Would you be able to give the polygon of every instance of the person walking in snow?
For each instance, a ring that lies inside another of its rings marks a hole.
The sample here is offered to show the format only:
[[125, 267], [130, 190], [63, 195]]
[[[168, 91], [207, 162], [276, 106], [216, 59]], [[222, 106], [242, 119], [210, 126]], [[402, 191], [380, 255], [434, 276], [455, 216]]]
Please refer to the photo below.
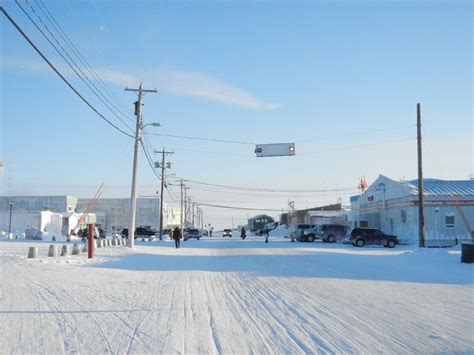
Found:
[[265, 235], [266, 235], [265, 239], [265, 243], [268, 243], [269, 237], [269, 229], [265, 229]]
[[241, 237], [243, 241], [246, 237], [246, 231], [244, 227], [242, 227], [241, 232]]
[[173, 232], [173, 235], [172, 235], [175, 242], [176, 249], [180, 247], [180, 241], [181, 237], [182, 237], [180, 228], [178, 227], [176, 227]]

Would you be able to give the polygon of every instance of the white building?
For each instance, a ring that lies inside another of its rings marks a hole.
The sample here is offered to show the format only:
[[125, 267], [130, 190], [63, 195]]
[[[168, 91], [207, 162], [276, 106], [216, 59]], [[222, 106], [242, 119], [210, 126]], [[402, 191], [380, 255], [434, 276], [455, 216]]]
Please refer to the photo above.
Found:
[[70, 213], [75, 211], [76, 206], [78, 199], [77, 197], [64, 195], [60, 196], [0, 196], [0, 211], [9, 211], [11, 202], [13, 205], [14, 212], [25, 211], [33, 212], [44, 211], [48, 211], [62, 213], [66, 212]]
[[180, 226], [181, 222], [181, 210], [180, 208], [172, 207], [165, 207], [163, 213], [163, 219], [164, 221], [163, 228], [173, 228], [177, 226]]
[[[24, 233], [24, 228], [35, 228], [42, 232], [54, 229], [54, 233], [66, 237], [71, 230], [77, 226], [77, 222], [90, 205], [91, 207], [82, 226], [86, 223], [94, 223], [101, 227], [109, 234], [115, 231], [119, 232], [124, 228], [128, 228], [130, 221], [130, 198], [101, 198], [92, 203], [92, 199], [80, 199], [76, 197], [62, 195], [64, 196], [0, 196], [0, 230], [7, 231], [9, 226], [10, 204], [12, 208], [12, 219], [11, 228], [12, 232]], [[138, 197], [137, 202], [136, 226], [145, 226], [159, 230], [160, 210], [159, 197]], [[44, 212], [50, 212], [54, 222], [49, 222], [50, 214]]]
[[[359, 195], [351, 197], [351, 211], [347, 219], [353, 227], [369, 227], [381, 229], [384, 233], [397, 235], [404, 242], [417, 244], [419, 236], [418, 199], [418, 180], [396, 182], [384, 176], [380, 175], [376, 180], [366, 191]], [[428, 245], [452, 245], [462, 240], [470, 240], [474, 225], [474, 180], [467, 180], [453, 181], [433, 179], [424, 179], [424, 200], [425, 238]]]
[[[128, 228], [130, 223], [130, 198], [99, 198], [93, 206], [92, 211], [96, 216], [96, 223], [99, 225], [108, 233], [120, 232], [123, 228]], [[137, 205], [136, 226], [148, 227], [158, 230], [160, 226], [159, 222], [160, 218], [160, 201], [158, 197], [139, 197], [137, 200]], [[77, 212], [84, 212], [93, 201], [90, 199], [79, 199], [76, 209]]]

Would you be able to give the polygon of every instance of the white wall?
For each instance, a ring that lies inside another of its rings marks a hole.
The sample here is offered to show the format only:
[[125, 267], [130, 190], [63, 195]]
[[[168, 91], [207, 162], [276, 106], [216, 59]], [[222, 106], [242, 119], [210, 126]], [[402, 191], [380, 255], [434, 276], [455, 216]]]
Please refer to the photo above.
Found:
[[[61, 233], [63, 218], [62, 214], [50, 212], [51, 211], [33, 212], [17, 211], [12, 213], [11, 226], [11, 232], [15, 234], [20, 234], [24, 233], [25, 228], [33, 228], [49, 234], [50, 235], [54, 235], [59, 238], [61, 237]], [[8, 232], [9, 217], [11, 213], [3, 211], [0, 214], [0, 230]]]

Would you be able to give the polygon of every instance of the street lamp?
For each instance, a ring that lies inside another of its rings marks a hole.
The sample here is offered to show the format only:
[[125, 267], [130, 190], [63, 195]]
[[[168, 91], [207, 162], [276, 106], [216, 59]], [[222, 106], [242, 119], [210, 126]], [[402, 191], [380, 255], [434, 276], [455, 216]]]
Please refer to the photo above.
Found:
[[10, 208], [9, 222], [8, 235], [8, 239], [10, 239], [11, 228], [12, 212], [14, 204], [15, 203], [10, 202], [9, 204]]
[[143, 129], [147, 126], [160, 127], [161, 127], [161, 124], [156, 122], [152, 122], [154, 123], [149, 123], [142, 126], [142, 130]]

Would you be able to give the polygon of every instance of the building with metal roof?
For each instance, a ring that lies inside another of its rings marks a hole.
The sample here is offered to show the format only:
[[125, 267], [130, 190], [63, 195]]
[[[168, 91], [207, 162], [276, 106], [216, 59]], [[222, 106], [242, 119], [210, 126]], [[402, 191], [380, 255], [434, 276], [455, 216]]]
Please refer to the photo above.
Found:
[[[384, 233], [397, 235], [403, 241], [409, 243], [418, 243], [419, 234], [418, 229], [419, 224], [418, 211], [418, 180], [402, 181], [396, 181], [380, 175], [365, 191], [358, 195], [351, 197], [351, 210], [348, 219], [353, 227], [369, 227], [381, 229]], [[453, 245], [462, 240], [470, 240], [474, 232], [474, 180], [457, 180], [423, 179], [425, 230], [425, 238], [428, 245], [434, 246]]]

